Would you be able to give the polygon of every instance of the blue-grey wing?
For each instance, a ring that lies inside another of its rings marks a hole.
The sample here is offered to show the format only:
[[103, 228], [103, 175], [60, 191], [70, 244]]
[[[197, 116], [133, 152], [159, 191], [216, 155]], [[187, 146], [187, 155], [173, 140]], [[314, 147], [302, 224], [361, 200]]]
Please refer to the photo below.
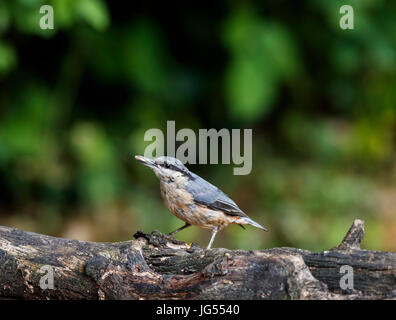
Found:
[[187, 181], [186, 187], [187, 191], [193, 196], [194, 200], [197, 204], [203, 205], [213, 210], [219, 210], [225, 213], [230, 215], [243, 216], [247, 216], [238, 206], [238, 205], [223, 192], [219, 189], [213, 185], [196, 175], [194, 175], [194, 181]]

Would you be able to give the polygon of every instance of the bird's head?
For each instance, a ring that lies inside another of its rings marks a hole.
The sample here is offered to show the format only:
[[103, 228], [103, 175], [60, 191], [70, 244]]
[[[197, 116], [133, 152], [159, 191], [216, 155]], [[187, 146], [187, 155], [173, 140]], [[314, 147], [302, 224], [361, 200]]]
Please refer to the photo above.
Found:
[[162, 181], [174, 181], [176, 178], [184, 176], [186, 177], [191, 175], [188, 169], [184, 166], [182, 162], [176, 158], [164, 156], [159, 157], [152, 159], [138, 155], [134, 158], [143, 164], [151, 168], [159, 179]]

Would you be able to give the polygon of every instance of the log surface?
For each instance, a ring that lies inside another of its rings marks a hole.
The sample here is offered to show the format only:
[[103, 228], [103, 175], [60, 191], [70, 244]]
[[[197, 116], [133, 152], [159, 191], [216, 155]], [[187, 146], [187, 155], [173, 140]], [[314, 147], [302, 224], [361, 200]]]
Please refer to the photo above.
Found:
[[[0, 299], [396, 299], [396, 253], [371, 251], [360, 249], [360, 244], [364, 236], [364, 223], [360, 220], [355, 220], [341, 244], [327, 251], [317, 253], [295, 248], [279, 248], [249, 251], [219, 248], [206, 250], [195, 244], [188, 244], [156, 231], [148, 234], [139, 231], [135, 235], [135, 240], [115, 243], [98, 243], [64, 239], [47, 236], [7, 227], [0, 227]], [[340, 268], [345, 265], [353, 268], [353, 289], [342, 290], [340, 284], [341, 277]], [[53, 272], [53, 289], [43, 286], [43, 276], [49, 276], [49, 270]]]

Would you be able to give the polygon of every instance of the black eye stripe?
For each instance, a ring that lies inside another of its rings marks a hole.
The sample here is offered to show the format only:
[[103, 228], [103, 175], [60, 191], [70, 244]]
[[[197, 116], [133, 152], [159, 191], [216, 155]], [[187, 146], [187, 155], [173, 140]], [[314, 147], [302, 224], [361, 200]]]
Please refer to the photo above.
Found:
[[183, 174], [184, 170], [172, 164], [167, 163], [163, 163], [162, 166], [163, 167], [168, 168], [166, 169], [170, 169], [181, 172], [182, 172]]
[[171, 164], [169, 164], [168, 163], [167, 168], [177, 171], [179, 171], [181, 170], [177, 167]]
[[181, 168], [172, 164], [165, 162], [157, 165], [165, 168], [170, 169], [177, 171], [181, 173], [185, 176], [192, 180], [194, 180], [195, 179], [193, 175], [189, 172], [187, 168]]

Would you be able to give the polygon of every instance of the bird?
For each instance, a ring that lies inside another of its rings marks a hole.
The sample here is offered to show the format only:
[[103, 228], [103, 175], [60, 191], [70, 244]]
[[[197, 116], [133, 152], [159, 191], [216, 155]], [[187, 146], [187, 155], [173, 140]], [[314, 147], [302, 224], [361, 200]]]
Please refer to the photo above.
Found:
[[166, 206], [172, 214], [185, 222], [185, 225], [168, 234], [173, 236], [180, 231], [192, 225], [211, 230], [212, 232], [210, 241], [206, 249], [210, 249], [218, 232], [230, 224], [237, 224], [245, 229], [243, 225], [251, 225], [267, 232], [267, 229], [247, 216], [238, 206], [237, 204], [218, 188], [192, 172], [178, 159], [170, 156], [162, 156], [152, 159], [136, 154], [135, 159], [144, 165], [152, 169], [160, 182], [161, 195]]

